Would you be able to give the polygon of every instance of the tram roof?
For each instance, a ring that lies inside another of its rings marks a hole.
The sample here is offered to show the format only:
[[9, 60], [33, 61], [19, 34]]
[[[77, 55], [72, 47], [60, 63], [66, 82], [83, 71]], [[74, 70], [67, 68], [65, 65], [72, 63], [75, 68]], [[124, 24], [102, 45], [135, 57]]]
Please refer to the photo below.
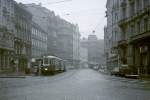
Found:
[[47, 58], [55, 59], [64, 60], [60, 58], [55, 56], [43, 56]]

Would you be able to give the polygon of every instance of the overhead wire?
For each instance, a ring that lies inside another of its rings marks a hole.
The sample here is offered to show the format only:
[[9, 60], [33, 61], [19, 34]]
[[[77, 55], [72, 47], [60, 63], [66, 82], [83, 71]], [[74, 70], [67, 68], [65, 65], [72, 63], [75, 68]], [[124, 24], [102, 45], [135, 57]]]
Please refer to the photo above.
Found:
[[46, 5], [57, 4], [67, 2], [71, 2], [73, 0], [60, 0], [62, 1], [50, 2], [47, 1], [47, 3], [42, 3], [42, 5]]

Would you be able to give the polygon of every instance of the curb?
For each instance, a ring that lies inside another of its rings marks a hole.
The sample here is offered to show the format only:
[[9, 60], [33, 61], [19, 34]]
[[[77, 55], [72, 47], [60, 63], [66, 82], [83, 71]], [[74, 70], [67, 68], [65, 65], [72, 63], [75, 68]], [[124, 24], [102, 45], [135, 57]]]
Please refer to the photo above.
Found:
[[26, 76], [0, 76], [0, 78], [26, 78]]

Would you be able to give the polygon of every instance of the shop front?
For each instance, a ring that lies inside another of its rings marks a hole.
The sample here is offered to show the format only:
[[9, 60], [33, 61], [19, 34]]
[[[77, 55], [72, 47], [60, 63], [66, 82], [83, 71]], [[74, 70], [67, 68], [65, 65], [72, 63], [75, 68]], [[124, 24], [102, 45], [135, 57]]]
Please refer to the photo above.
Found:
[[134, 44], [134, 65], [136, 66], [138, 74], [141, 75], [150, 75], [150, 41], [148, 40], [142, 40], [140, 41], [136, 44]]

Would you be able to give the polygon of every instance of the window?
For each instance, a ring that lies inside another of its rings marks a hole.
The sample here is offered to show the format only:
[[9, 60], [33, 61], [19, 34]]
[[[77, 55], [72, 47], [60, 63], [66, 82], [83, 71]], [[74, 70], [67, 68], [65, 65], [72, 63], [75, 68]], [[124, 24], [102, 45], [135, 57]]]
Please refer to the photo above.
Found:
[[114, 36], [115, 34], [114, 38], [115, 36], [115, 43], [117, 40], [117, 32], [116, 30]]
[[134, 34], [135, 31], [134, 30], [135, 28], [133, 23], [130, 27], [132, 29], [130, 30], [131, 34], [130, 32], [131, 35]]
[[115, 22], [116, 24], [118, 20], [118, 16], [116, 12], [115, 17]]
[[143, 4], [144, 8], [146, 8], [148, 4], [149, 1], [147, 0], [143, 0]]
[[141, 2], [140, 1], [142, 0], [137, 0], [137, 10], [138, 12], [141, 8]]
[[148, 18], [145, 18], [144, 21], [144, 31], [147, 31], [148, 29]]
[[48, 64], [48, 58], [44, 58], [44, 64]]
[[122, 14], [123, 12], [122, 17], [124, 20], [126, 17], [126, 8], [121, 9], [123, 10]]
[[130, 16], [133, 16], [135, 13], [135, 3], [133, 1], [130, 5]]
[[138, 21], [137, 24], [137, 33], [140, 33], [141, 32], [140, 21]]
[[0, 1], [0, 8], [2, 4], [1, 0]]

